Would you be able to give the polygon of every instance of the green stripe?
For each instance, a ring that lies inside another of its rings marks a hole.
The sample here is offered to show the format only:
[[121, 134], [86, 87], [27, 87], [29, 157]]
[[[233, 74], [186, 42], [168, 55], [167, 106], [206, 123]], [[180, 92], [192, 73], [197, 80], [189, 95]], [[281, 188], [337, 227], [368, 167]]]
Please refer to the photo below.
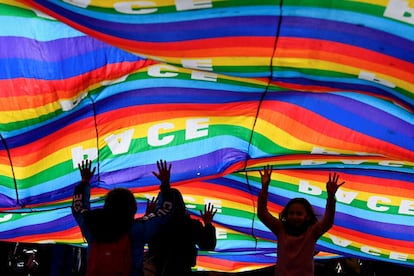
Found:
[[303, 0], [299, 1], [295, 0], [283, 0], [283, 6], [286, 7], [288, 6], [301, 8], [305, 9], [310, 8], [322, 8], [335, 11], [336, 10], [350, 11], [354, 12], [367, 14], [382, 17], [385, 9], [383, 6], [376, 5], [354, 1], [335, 0], [329, 1], [324, 0], [320, 1], [310, 0]]
[[0, 16], [11, 16], [22, 17], [33, 18], [38, 16], [32, 11], [33, 10], [21, 8], [16, 6], [12, 6], [2, 3], [0, 3]]

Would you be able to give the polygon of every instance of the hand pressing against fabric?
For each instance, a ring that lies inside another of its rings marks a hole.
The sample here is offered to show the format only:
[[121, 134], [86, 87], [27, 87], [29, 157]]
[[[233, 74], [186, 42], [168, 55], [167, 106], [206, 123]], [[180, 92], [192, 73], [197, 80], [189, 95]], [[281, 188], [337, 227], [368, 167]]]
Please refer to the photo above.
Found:
[[207, 224], [211, 224], [213, 220], [213, 218], [217, 211], [217, 209], [214, 210], [214, 205], [213, 205], [210, 203], [204, 205], [204, 214], [200, 209], [200, 215], [205, 225]]
[[82, 160], [82, 162], [78, 164], [78, 167], [81, 175], [82, 183], [88, 184], [95, 173], [96, 167], [95, 167], [92, 169], [91, 170], [92, 165], [92, 161], [90, 160]]
[[164, 160], [159, 160], [158, 162], [157, 160], [158, 174], [157, 172], [153, 172], [154, 176], [155, 176], [159, 179], [161, 183], [160, 188], [162, 190], [171, 188], [170, 187], [170, 179], [171, 165], [170, 163], [167, 169], [167, 162]]
[[262, 187], [260, 193], [264, 194], [262, 195], [267, 195], [268, 191], [268, 188], [271, 180], [272, 168], [270, 165], [266, 165], [263, 170], [264, 171], [259, 171], [261, 178]]
[[146, 208], [145, 215], [147, 215], [154, 212], [155, 211], [158, 200], [156, 197], [153, 197], [150, 199], [147, 198], [147, 203]]
[[332, 176], [330, 172], [329, 174], [329, 179], [327, 183], [326, 184], [326, 189], [329, 197], [334, 197], [339, 187], [340, 187], [345, 184], [345, 181], [342, 181], [342, 182], [338, 184], [339, 177], [340, 176], [335, 173], [334, 172]]

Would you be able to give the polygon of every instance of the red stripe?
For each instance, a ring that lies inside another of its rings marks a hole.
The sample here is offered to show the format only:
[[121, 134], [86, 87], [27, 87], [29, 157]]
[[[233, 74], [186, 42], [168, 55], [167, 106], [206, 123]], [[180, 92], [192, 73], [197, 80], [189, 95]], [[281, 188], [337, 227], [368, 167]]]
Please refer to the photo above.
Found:
[[[335, 224], [329, 232], [333, 235], [359, 243], [364, 245], [364, 244], [375, 247], [382, 248], [392, 251], [408, 253], [413, 254], [414, 252], [414, 242], [385, 238], [364, 233], [364, 232], [355, 231], [348, 228], [344, 228], [336, 225]], [[410, 251], [406, 249], [413, 249]]]
[[[393, 75], [399, 79], [403, 79], [406, 81], [412, 81], [413, 78], [414, 64], [410, 62], [392, 57], [378, 52], [350, 45], [326, 40], [280, 37], [278, 40], [276, 55], [278, 57], [298, 57], [319, 59], [323, 59], [326, 57], [333, 62], [344, 64], [360, 68], [365, 68], [377, 71], [380, 68], [384, 69], [383, 73], [387, 75]], [[340, 56], [344, 57], [339, 60]], [[356, 65], [355, 61], [359, 61]], [[329, 57], [336, 57], [335, 59]]]
[[[275, 125], [299, 139], [308, 143], [333, 148], [341, 147], [341, 149], [357, 152], [370, 152], [380, 154], [398, 160], [406, 160], [411, 156], [413, 156], [413, 152], [404, 148], [399, 147], [391, 143], [385, 142], [379, 139], [371, 137], [365, 134], [357, 132], [353, 130], [331, 121], [311, 111], [290, 103], [275, 101], [266, 101], [262, 103], [261, 110], [259, 114], [260, 118]], [[348, 142], [351, 135], [354, 138], [351, 140], [357, 142]], [[279, 119], [284, 117], [284, 120]], [[274, 121], [278, 118], [277, 122]]]
[[[85, 91], [89, 87], [106, 80], [113, 80], [126, 75], [139, 69], [154, 63], [153, 61], [145, 60], [134, 62], [125, 62], [114, 64], [108, 64], [105, 66], [68, 79], [50, 80], [30, 79], [24, 78], [0, 80], [0, 86], [3, 88], [0, 100], [0, 107], [7, 107], [7, 111], [41, 107], [50, 103], [54, 103], [60, 99], [71, 98], [75, 96], [82, 91]], [[41, 87], [42, 91], [35, 89], [23, 89], [27, 87]], [[20, 96], [23, 100], [18, 100]]]

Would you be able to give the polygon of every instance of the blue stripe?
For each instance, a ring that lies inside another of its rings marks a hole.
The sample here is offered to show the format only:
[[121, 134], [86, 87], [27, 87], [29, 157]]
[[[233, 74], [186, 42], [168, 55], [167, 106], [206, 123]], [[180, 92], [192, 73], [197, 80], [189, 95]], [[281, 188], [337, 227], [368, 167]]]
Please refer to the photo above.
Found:
[[37, 18], [24, 18], [12, 16], [0, 16], [0, 36], [5, 37], [23, 37], [31, 39], [35, 39], [39, 41], [50, 41], [65, 38], [83, 37], [86, 35], [70, 27], [61, 22], [57, 21], [44, 20]]
[[[352, 172], [353, 175], [366, 176], [378, 178], [389, 179], [395, 180], [402, 181], [412, 184], [414, 190], [414, 183], [411, 174], [408, 174], [399, 172], [395, 172], [384, 170], [378, 169], [380, 170], [373, 170], [357, 169], [353, 169]], [[338, 169], [334, 170], [338, 172], [348, 173], [349, 171], [350, 170], [344, 169], [345, 170]]]
[[[383, 216], [389, 218], [385, 221], [381, 221], [375, 212], [366, 211], [356, 208], [349, 208], [337, 210], [335, 217], [335, 225], [349, 229], [362, 232], [370, 235], [392, 239], [406, 241], [412, 241], [412, 234], [414, 230], [414, 221], [407, 216], [393, 215], [388, 214]], [[353, 214], [353, 216], [348, 214]]]
[[[69, 207], [65, 209], [60, 209], [47, 212], [37, 213], [17, 214], [13, 214], [14, 217], [18, 217], [18, 219], [13, 220], [13, 223], [0, 223], [0, 232], [12, 230], [17, 231], [14, 229], [19, 229], [19, 231], [24, 230], [20, 228], [28, 227], [32, 229], [27, 231], [32, 233], [34, 229], [39, 229], [43, 223], [49, 224], [52, 220], [57, 218], [60, 221], [65, 220], [65, 217], [72, 217], [70, 208]], [[54, 226], [53, 231], [50, 229], [52, 232], [58, 231], [60, 229], [65, 229], [69, 226], [67, 224], [55, 223]], [[5, 233], [1, 233], [3, 238]], [[36, 223], [36, 227], [32, 226]], [[23, 233], [27, 233], [26, 231], [22, 231]], [[43, 232], [46, 229], [42, 229]]]
[[275, 37], [277, 29], [278, 22], [277, 18], [271, 17], [266, 18], [262, 17], [235, 17], [233, 18], [209, 19], [197, 21], [185, 22], [179, 22], [172, 24], [158, 24], [146, 25], [138, 24], [122, 25], [115, 23], [108, 24], [106, 21], [95, 19], [89, 19], [82, 24], [84, 26], [98, 32], [125, 39], [146, 42], [166, 42], [189, 41], [199, 39], [237, 37]]
[[163, 86], [165, 87], [147, 88], [142, 88], [121, 93], [106, 98], [99, 101], [97, 105], [97, 113], [102, 114], [109, 111], [127, 107], [138, 106], [152, 104], [168, 104], [172, 105], [177, 104], [214, 104], [218, 103], [227, 104], [234, 104], [237, 102], [243, 102], [256, 101], [260, 100], [261, 93], [247, 93], [227, 92], [219, 90], [201, 90], [198, 88], [191, 88], [173, 87]]
[[[306, 26], [306, 18], [313, 18], [324, 21], [329, 21], [328, 26], [336, 25], [335, 23], [345, 22], [341, 26], [354, 25], [354, 28], [360, 28], [364, 32], [368, 31], [367, 28], [380, 31], [383, 37], [386, 33], [413, 41], [414, 41], [414, 34], [412, 31], [412, 26], [409, 24], [400, 22], [393, 19], [369, 15], [362, 13], [363, 11], [359, 12], [338, 10], [331, 9], [306, 7], [292, 7], [282, 6], [282, 16], [299, 17], [303, 24], [302, 26]], [[354, 33], [354, 29], [339, 28], [336, 33], [343, 35], [343, 32], [339, 31], [338, 30], [347, 30], [350, 34]], [[318, 27], [327, 27], [326, 23], [324, 24], [319, 24]], [[387, 42], [394, 43], [393, 41], [389, 41]]]
[[[232, 17], [228, 18], [217, 17], [213, 19], [189, 20], [172, 23], [138, 24], [126, 24], [110, 22], [101, 19], [103, 15], [102, 14], [97, 18], [86, 17], [72, 11], [54, 5], [46, 2], [41, 4], [73, 22], [80, 23], [84, 26], [94, 31], [99, 32], [126, 39], [132, 40], [154, 42], [164, 42], [188, 40], [199, 38], [203, 38], [229, 36], [274, 36], [277, 28], [277, 17], [273, 16]], [[199, 29], [193, 28], [199, 24]], [[180, 13], [172, 13], [175, 16]], [[160, 15], [154, 18], [160, 18]]]
[[[181, 145], [176, 145], [170, 148], [174, 149], [168, 157], [169, 162], [174, 160], [174, 167], [179, 168], [179, 167], [188, 168], [195, 167], [191, 164], [203, 164], [203, 169], [200, 171], [201, 175], [197, 175], [197, 171], [185, 171], [181, 172], [176, 169], [174, 175], [171, 175], [171, 182], [176, 182], [206, 176], [216, 175], [227, 168], [224, 164], [217, 161], [222, 159], [226, 160], [227, 157], [235, 162], [244, 160], [245, 156], [245, 150], [247, 143], [237, 138], [230, 136], [218, 136], [216, 137], [188, 143]], [[165, 158], [166, 147], [161, 147], [156, 149], [150, 150], [140, 153], [129, 154], [124, 158], [118, 158], [110, 160], [109, 164], [111, 168], [110, 172], [106, 174], [100, 173], [100, 180], [108, 185], [115, 183], [120, 179], [123, 181], [127, 178], [133, 178], [137, 176], [124, 176], [129, 171], [142, 171], [138, 182], [133, 183], [135, 187], [144, 187], [150, 185], [157, 185], [158, 180], [154, 178], [151, 172], [157, 170], [154, 166], [158, 160]], [[141, 170], [142, 165], [136, 165], [135, 160], [145, 160], [146, 164], [144, 166], [146, 170]], [[218, 145], [225, 139], [226, 143], [221, 149]], [[154, 168], [148, 169], [148, 163]], [[217, 158], [221, 156], [221, 159]]]
[[[414, 126], [404, 121], [397, 117], [362, 102], [360, 102], [334, 94], [327, 94], [301, 93], [299, 94], [291, 92], [278, 92], [280, 93], [267, 94], [269, 100], [273, 99], [279, 101], [288, 102], [294, 105], [300, 106], [315, 113], [320, 115], [325, 118], [353, 130], [387, 142], [392, 143], [407, 149], [414, 149], [414, 145], [411, 138], [410, 133], [414, 133]], [[390, 129], [383, 126], [386, 119]], [[381, 121], [377, 120], [381, 117]]]
[[[413, 132], [409, 130], [414, 126], [414, 118], [413, 114], [408, 112], [407, 110], [402, 108], [397, 105], [392, 104], [388, 101], [363, 94], [354, 92], [334, 92], [333, 94], [341, 95], [341, 96], [345, 97], [361, 102], [370, 106], [373, 108], [383, 111], [385, 113], [391, 114], [391, 116], [399, 118], [405, 126], [399, 131], [404, 132], [408, 135], [411, 135]], [[381, 120], [384, 124], [384, 126], [387, 126], [387, 118], [382, 117]]]
[[[297, 17], [288, 17], [283, 19], [280, 33], [280, 37], [308, 38], [339, 42], [347, 45], [351, 45], [370, 50], [390, 56], [395, 57], [408, 62], [414, 62], [414, 42], [409, 40], [403, 36], [399, 37], [394, 33], [389, 33], [362, 27], [357, 25], [331, 21], [324, 19], [316, 19]], [[405, 31], [412, 32], [411, 28]]]
[[74, 123], [78, 121], [82, 120], [86, 118], [90, 118], [90, 120], [94, 120], [93, 106], [88, 99], [84, 99], [74, 111], [62, 113], [54, 117], [47, 123], [42, 122], [38, 125], [33, 124], [33, 125], [27, 127], [27, 128], [14, 131], [7, 133], [8, 136], [5, 138], [8, 144], [9, 149], [11, 149], [22, 146], [29, 145], [33, 142], [41, 139], [47, 136], [60, 130], [65, 126], [69, 126]]
[[131, 61], [142, 60], [142, 58], [107, 44], [91, 37], [82, 36], [82, 37], [69, 38], [59, 39], [51, 41], [43, 42], [36, 40], [19, 37], [0, 37], [0, 58], [8, 59], [11, 58], [18, 58], [28, 60], [48, 62], [58, 62], [62, 60], [74, 59], [79, 58], [90, 62], [89, 59], [94, 59], [98, 58], [107, 61], [107, 63], [113, 61]]
[[[300, 71], [284, 70], [280, 67], [275, 67], [272, 77], [272, 81], [285, 82], [290, 84], [311, 85], [316, 85], [334, 88], [339, 91], [364, 91], [364, 93], [372, 93], [381, 96], [385, 96], [396, 101], [402, 101], [407, 104], [414, 106], [414, 94], [411, 98], [399, 91], [371, 81], [364, 80], [354, 77], [346, 77], [340, 78], [324, 76], [302, 74]], [[412, 95], [408, 92], [407, 90], [407, 95]], [[407, 120], [408, 118], [403, 117]]]
[[[113, 97], [118, 97], [124, 93], [129, 94], [134, 97], [139, 96], [147, 98], [153, 95], [157, 95], [160, 90], [163, 90], [162, 94], [166, 93], [171, 94], [167, 91], [174, 91], [178, 94], [173, 96], [174, 98], [187, 96], [188, 97], [193, 98], [193, 102], [201, 102], [201, 99], [207, 103], [213, 103], [217, 101], [225, 101], [230, 103], [233, 101], [247, 101], [251, 100], [258, 101], [261, 97], [261, 93], [266, 92], [266, 86], [253, 86], [247, 83], [233, 84], [224, 83], [225, 79], [218, 79], [219, 82], [204, 81], [184, 79], [174, 78], [161, 78], [145, 76], [145, 79], [129, 80], [111, 85], [106, 87], [100, 93], [96, 95], [95, 100], [100, 101], [106, 98]], [[163, 99], [162, 97], [156, 100], [159, 102]], [[183, 73], [177, 72], [178, 76]], [[215, 95], [218, 99], [213, 99]], [[139, 86], [139, 90], [135, 89]], [[169, 101], [161, 101], [167, 103]], [[200, 99], [197, 95], [200, 94]]]
[[[0, 70], [0, 79], [27, 78], [31, 78], [47, 80], [58, 80], [65, 79], [80, 75], [105, 66], [112, 63], [118, 63], [126, 61], [130, 61], [130, 62], [142, 60], [136, 56], [115, 48], [102, 48], [94, 51], [54, 62], [50, 62], [41, 60], [32, 60], [17, 58], [10, 58], [0, 59], [0, 63], [9, 70]], [[28, 70], [28, 68], [32, 68], [32, 70]], [[69, 47], [72, 45], [66, 45]]]
[[[335, 221], [339, 223], [342, 226], [353, 229], [358, 226], [367, 224], [366, 228], [373, 227], [371, 234], [375, 234], [375, 229], [379, 224], [390, 229], [394, 229], [394, 232], [399, 227], [408, 235], [410, 231], [414, 231], [414, 219], [408, 216], [371, 211], [350, 206], [344, 203], [338, 202], [337, 205], [336, 217]], [[293, 198], [300, 197], [304, 197], [314, 206], [315, 212], [318, 216], [323, 216], [326, 203], [326, 199], [319, 196], [311, 195], [297, 191], [292, 191], [270, 185], [269, 190], [269, 201], [281, 206], [285, 206]], [[249, 178], [250, 182], [248, 183], [254, 187], [260, 187], [261, 183], [256, 182], [253, 178]], [[353, 170], [347, 170], [346, 174], [353, 174]], [[353, 214], [359, 216], [350, 218], [348, 214]], [[357, 221], [357, 223], [353, 223], [350, 226], [350, 221]], [[388, 233], [389, 235], [393, 235], [392, 233]], [[397, 232], [401, 234], [405, 233]]]
[[120, 12], [116, 14], [110, 13], [97, 12], [65, 3], [58, 0], [51, 0], [50, 3], [42, 3], [43, 6], [60, 14], [64, 9], [74, 14], [77, 14], [77, 20], [85, 21], [91, 19], [91, 18], [100, 19], [104, 17], [106, 21], [129, 24], [146, 24], [169, 23], [173, 23], [185, 21], [190, 21], [204, 19], [208, 19], [239, 16], [258, 16], [267, 15], [279, 16], [279, 4], [271, 5], [234, 6], [226, 8], [212, 8], [206, 9], [188, 10], [184, 12], [159, 13], [147, 14], [126, 14]]

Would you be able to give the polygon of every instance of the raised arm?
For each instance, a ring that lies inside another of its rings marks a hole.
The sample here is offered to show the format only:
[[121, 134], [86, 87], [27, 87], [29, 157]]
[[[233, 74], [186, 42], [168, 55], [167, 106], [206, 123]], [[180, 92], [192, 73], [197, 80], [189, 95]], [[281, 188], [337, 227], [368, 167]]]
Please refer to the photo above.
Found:
[[162, 191], [170, 188], [170, 175], [172, 163], [171, 165], [170, 163], [167, 169], [167, 162], [164, 160], [160, 160], [158, 161], [157, 162], [158, 172], [153, 172], [154, 176], [155, 176], [159, 179], [161, 183], [160, 186], [160, 190]]
[[213, 218], [217, 211], [217, 210], [218, 209], [214, 210], [214, 205], [213, 205], [210, 203], [209, 203], [204, 206], [204, 214], [200, 209], [200, 215], [205, 225], [210, 224], [212, 224]]
[[263, 170], [264, 171], [259, 171], [261, 178], [262, 187], [259, 193], [258, 198], [258, 207], [257, 214], [259, 219], [276, 235], [278, 235], [283, 226], [280, 220], [275, 217], [269, 212], [267, 207], [268, 197], [268, 188], [270, 183], [272, 171], [272, 167], [270, 165], [266, 165]]
[[[152, 171], [153, 175], [157, 177], [160, 181], [160, 191], [156, 199], [156, 205], [154, 209], [154, 202], [152, 208], [154, 212], [164, 212], [164, 210], [172, 211], [173, 206], [172, 195], [170, 187], [170, 177], [172, 164], [167, 165], [167, 162], [164, 160], [158, 160], [157, 163], [158, 172]], [[147, 207], [151, 207], [148, 204]]]
[[78, 165], [81, 177], [81, 181], [75, 188], [72, 203], [72, 211], [77, 213], [81, 213], [86, 210], [90, 210], [90, 181], [93, 176], [95, 172], [96, 168], [91, 169], [92, 167], [92, 161], [88, 160], [84, 160], [80, 163]]
[[138, 243], [143, 240], [147, 242], [160, 230], [162, 226], [166, 224], [170, 220], [173, 206], [170, 184], [171, 163], [167, 167], [167, 162], [164, 160], [159, 160], [157, 163], [158, 172], [154, 171], [152, 172], [155, 177], [160, 180], [160, 191], [157, 197], [153, 197], [152, 199], [147, 199], [147, 203], [145, 215], [138, 219], [137, 222], [133, 226], [132, 231], [135, 235], [141, 237], [138, 239], [134, 238]]
[[73, 196], [72, 201], [72, 213], [80, 228], [83, 235], [87, 241], [90, 241], [91, 236], [86, 226], [85, 220], [83, 216], [86, 212], [90, 210], [90, 181], [94, 174], [96, 168], [91, 169], [92, 167], [92, 161], [88, 160], [84, 161], [78, 165], [81, 177], [81, 182], [75, 187]]
[[156, 208], [158, 200], [158, 198], [154, 197], [153, 197], [150, 199], [147, 198], [147, 202], [146, 206], [145, 215], [147, 215], [154, 212]]
[[320, 231], [319, 235], [321, 235], [329, 230], [332, 226], [334, 222], [335, 213], [336, 209], [336, 202], [335, 195], [339, 187], [341, 187], [344, 183], [345, 185], [345, 180], [338, 184], [339, 177], [340, 176], [335, 173], [331, 174], [330, 172], [329, 174], [329, 178], [326, 184], [327, 195], [327, 199], [324, 217], [323, 218], [320, 222]]
[[203, 213], [200, 209], [200, 215], [203, 221], [204, 225], [204, 227], [202, 227], [200, 238], [198, 244], [201, 250], [213, 250], [215, 249], [217, 240], [216, 239], [216, 230], [213, 224], [212, 225], [213, 218], [217, 211], [217, 209], [214, 210], [214, 206], [210, 203], [209, 203], [204, 206], [204, 211]]

